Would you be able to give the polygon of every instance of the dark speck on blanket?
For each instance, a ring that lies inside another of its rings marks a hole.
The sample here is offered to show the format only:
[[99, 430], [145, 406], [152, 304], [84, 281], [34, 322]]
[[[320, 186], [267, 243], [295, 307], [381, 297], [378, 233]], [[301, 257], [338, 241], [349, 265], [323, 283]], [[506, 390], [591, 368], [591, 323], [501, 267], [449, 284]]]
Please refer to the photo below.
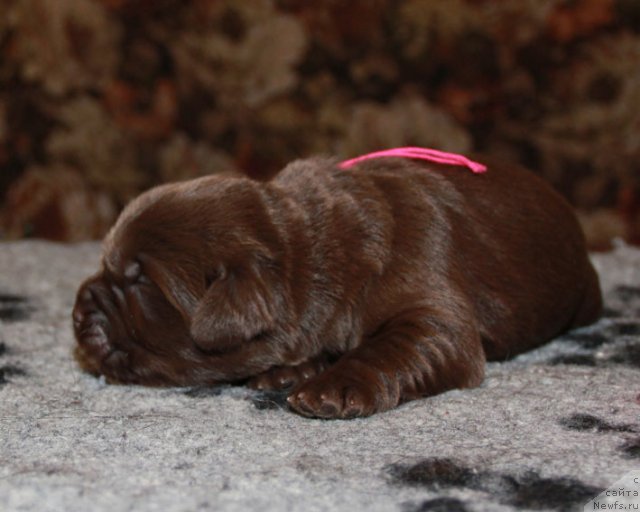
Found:
[[583, 414], [577, 413], [568, 417], [560, 419], [559, 423], [564, 427], [570, 430], [598, 432], [608, 432], [631, 433], [640, 432], [640, 424], [639, 426], [627, 424], [611, 424], [598, 417], [588, 414]]
[[7, 322], [12, 322], [23, 321], [29, 318], [33, 309], [29, 301], [26, 297], [10, 293], [0, 292], [0, 321]]
[[625, 458], [634, 459], [640, 459], [640, 437], [635, 437], [637, 438], [630, 439], [624, 442], [619, 448]]
[[413, 503], [404, 503], [400, 512], [470, 512], [470, 509], [466, 506], [464, 502], [456, 498], [448, 497], [441, 497], [439, 498], [429, 499], [417, 504]]
[[448, 459], [430, 458], [410, 466], [392, 465], [388, 469], [394, 483], [415, 486], [422, 486], [428, 489], [438, 491], [451, 488], [466, 488], [487, 493], [500, 502], [519, 508], [562, 511], [578, 509], [602, 490], [575, 479], [564, 477], [541, 477], [535, 470], [529, 470], [517, 475], [503, 474], [481, 469], [472, 469]]

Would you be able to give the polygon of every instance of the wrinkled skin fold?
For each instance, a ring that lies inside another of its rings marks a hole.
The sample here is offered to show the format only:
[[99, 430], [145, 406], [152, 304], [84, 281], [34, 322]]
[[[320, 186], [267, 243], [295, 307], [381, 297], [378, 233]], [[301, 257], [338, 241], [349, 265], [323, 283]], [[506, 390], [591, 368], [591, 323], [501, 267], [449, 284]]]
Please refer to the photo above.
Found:
[[601, 294], [596, 274], [589, 261], [582, 233], [570, 206], [538, 177], [518, 167], [482, 160], [489, 168], [486, 174], [475, 175], [462, 168], [391, 158], [367, 161], [345, 170], [338, 169], [334, 160], [318, 158], [293, 162], [267, 184], [232, 175], [218, 175], [152, 188], [127, 206], [105, 240], [101, 269], [80, 286], [72, 316], [76, 338], [75, 356], [82, 368], [113, 383], [190, 386], [245, 381], [258, 389], [288, 389], [291, 409], [309, 417], [352, 418], [390, 409], [403, 402], [453, 389], [477, 386], [482, 382], [486, 359], [505, 359], [537, 346], [571, 328], [594, 322], [601, 310]]

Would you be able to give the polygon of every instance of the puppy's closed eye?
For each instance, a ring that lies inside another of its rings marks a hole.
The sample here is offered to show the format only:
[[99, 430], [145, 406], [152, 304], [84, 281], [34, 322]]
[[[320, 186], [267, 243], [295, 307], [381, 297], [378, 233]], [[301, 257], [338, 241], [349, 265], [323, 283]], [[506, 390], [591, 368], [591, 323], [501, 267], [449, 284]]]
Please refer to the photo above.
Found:
[[126, 266], [124, 272], [124, 276], [127, 282], [137, 282], [142, 275], [142, 268], [141, 264], [137, 261], [133, 261]]
[[140, 261], [135, 260], [127, 265], [124, 270], [123, 276], [125, 284], [129, 286], [152, 285], [153, 281], [149, 277], [145, 271], [144, 265], [139, 262]]

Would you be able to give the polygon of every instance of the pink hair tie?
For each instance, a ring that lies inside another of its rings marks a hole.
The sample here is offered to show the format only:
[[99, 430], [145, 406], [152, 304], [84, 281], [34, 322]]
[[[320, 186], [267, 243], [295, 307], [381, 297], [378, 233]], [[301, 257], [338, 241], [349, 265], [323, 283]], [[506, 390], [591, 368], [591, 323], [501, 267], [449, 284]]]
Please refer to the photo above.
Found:
[[462, 155], [453, 153], [444, 152], [436, 150], [417, 147], [402, 147], [374, 152], [341, 162], [338, 167], [345, 169], [366, 160], [385, 157], [398, 157], [425, 160], [437, 163], [468, 167], [473, 173], [483, 173], [488, 169], [485, 165], [471, 160]]

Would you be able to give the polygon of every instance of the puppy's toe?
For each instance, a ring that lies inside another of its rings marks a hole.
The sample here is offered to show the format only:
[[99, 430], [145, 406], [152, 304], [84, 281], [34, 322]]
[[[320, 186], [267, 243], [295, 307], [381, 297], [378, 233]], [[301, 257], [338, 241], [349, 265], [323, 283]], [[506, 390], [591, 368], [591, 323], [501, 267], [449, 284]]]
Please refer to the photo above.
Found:
[[[352, 418], [365, 415], [367, 408], [366, 404], [367, 400], [355, 387], [348, 387], [345, 392], [344, 407], [342, 417], [347, 418]], [[373, 412], [372, 410], [369, 414]]]
[[304, 416], [331, 419], [340, 417], [340, 412], [342, 409], [342, 401], [339, 393], [322, 393], [318, 394], [302, 390], [291, 395], [286, 399], [293, 409]]
[[248, 383], [248, 386], [254, 389], [261, 390], [281, 390], [289, 388], [295, 385], [298, 381], [298, 377], [295, 371], [292, 367], [278, 367], [269, 370], [252, 378]]

